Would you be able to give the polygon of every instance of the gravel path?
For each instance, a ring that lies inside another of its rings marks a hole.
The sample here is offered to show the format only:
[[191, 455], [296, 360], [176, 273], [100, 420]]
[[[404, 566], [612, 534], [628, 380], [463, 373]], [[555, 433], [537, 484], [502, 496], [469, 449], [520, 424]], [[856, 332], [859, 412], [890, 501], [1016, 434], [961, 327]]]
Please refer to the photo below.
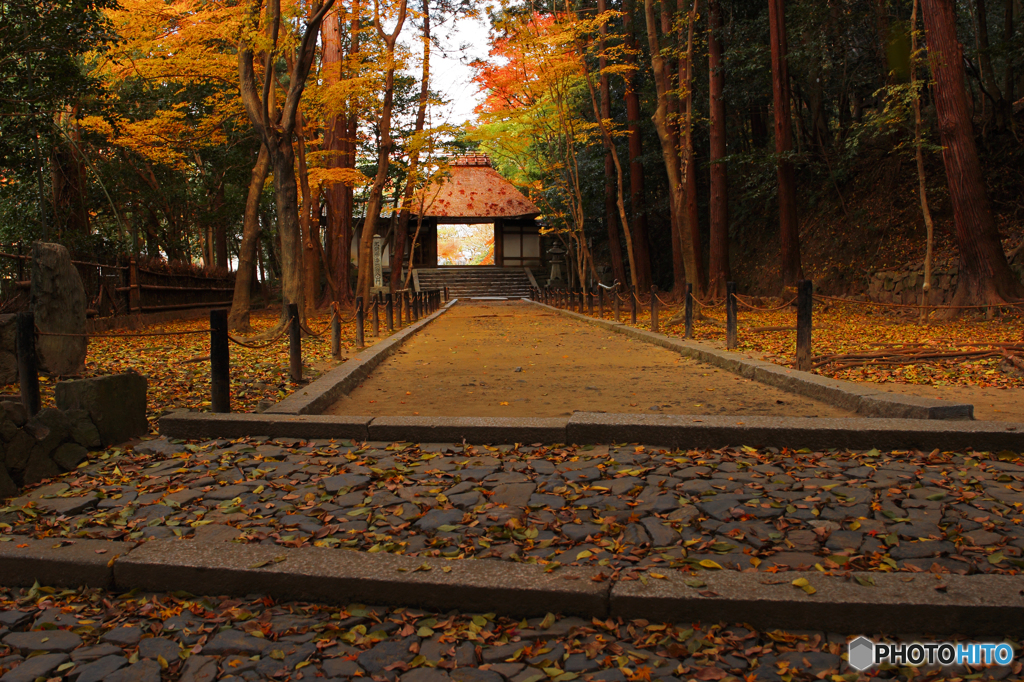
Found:
[[408, 341], [398, 353], [384, 361], [363, 383], [328, 409], [327, 414], [504, 417], [553, 417], [570, 415], [575, 411], [633, 413], [764, 415], [807, 417], [853, 417], [852, 413], [691, 360], [669, 350], [587, 324], [520, 302], [459, 303]]
[[1016, 573], [1024, 566], [1024, 528], [1020, 508], [1024, 501], [1024, 468], [1014, 453], [822, 452], [743, 448], [688, 452], [632, 446], [463, 446], [248, 439], [185, 444], [159, 439], [137, 445], [133, 451], [109, 451], [95, 462], [31, 490], [0, 509], [0, 541], [17, 541], [19, 536], [132, 540], [208, 535], [294, 547], [310, 545], [457, 558], [472, 557], [605, 567], [609, 573], [646, 580], [649, 571], [780, 570], [801, 568]]

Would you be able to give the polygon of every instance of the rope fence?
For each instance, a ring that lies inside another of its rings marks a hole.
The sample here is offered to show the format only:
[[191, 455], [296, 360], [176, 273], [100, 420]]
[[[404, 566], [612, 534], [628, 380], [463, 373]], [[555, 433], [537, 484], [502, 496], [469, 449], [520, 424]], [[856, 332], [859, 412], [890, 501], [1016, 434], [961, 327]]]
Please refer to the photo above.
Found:
[[[901, 365], [952, 359], [975, 359], [1001, 357], [1024, 372], [1024, 342], [1002, 342], [969, 344], [962, 347], [938, 348], [921, 344], [872, 344], [886, 349], [862, 352], [812, 355], [812, 311], [814, 302], [851, 305], [869, 308], [894, 308], [920, 311], [922, 306], [910, 304], [880, 303], [848, 299], [814, 293], [811, 280], [798, 281], [796, 295], [777, 305], [767, 306], [755, 305], [753, 299], [735, 293], [735, 283], [727, 282], [727, 294], [724, 300], [701, 300], [693, 295], [692, 286], [687, 284], [682, 303], [665, 300], [653, 286], [649, 296], [641, 296], [632, 288], [624, 294], [609, 291], [613, 305], [612, 316], [615, 322], [623, 323], [622, 303], [629, 305], [630, 323], [636, 326], [638, 305], [649, 309], [650, 329], [657, 333], [662, 325], [658, 312], [683, 310], [663, 324], [668, 328], [685, 323], [684, 339], [692, 339], [695, 319], [708, 320], [719, 326], [724, 323], [707, 313], [725, 308], [726, 348], [733, 349], [738, 347], [737, 307], [757, 313], [776, 313], [796, 307], [796, 322], [794, 326], [753, 327], [753, 333], [778, 332], [796, 332], [796, 350], [792, 365], [799, 370], [808, 371], [827, 366], [837, 369], [868, 365]], [[604, 291], [609, 287], [602, 287], [593, 292], [560, 288], [533, 289], [530, 297], [545, 304], [583, 314], [594, 315], [593, 304], [595, 298], [598, 303], [598, 317], [605, 319]], [[927, 306], [927, 310], [971, 310], [1014, 309], [1022, 307], [1024, 302], [987, 306]]]
[[[317, 333], [302, 321], [296, 303], [286, 306], [286, 322], [274, 330], [272, 337], [258, 341], [238, 337], [228, 332], [228, 309], [220, 308], [210, 310], [210, 328], [196, 330], [139, 332], [117, 334], [101, 333], [87, 334], [43, 331], [36, 325], [34, 311], [18, 312], [16, 319], [16, 351], [21, 399], [30, 415], [35, 415], [41, 408], [37, 346], [37, 337], [108, 338], [120, 339], [152, 337], [184, 336], [210, 334], [210, 355], [191, 358], [186, 362], [210, 360], [212, 412], [230, 412], [230, 344], [254, 350], [264, 350], [278, 343], [285, 336], [289, 336], [289, 375], [294, 382], [301, 382], [303, 369], [301, 341], [303, 332], [315, 338], [321, 338], [330, 329], [332, 358], [341, 359], [341, 325], [354, 319], [356, 323], [355, 338], [357, 348], [364, 348], [364, 321], [363, 297], [357, 297], [354, 316], [343, 320], [338, 303], [332, 304], [331, 318], [328, 327]], [[380, 336], [380, 314], [382, 310], [389, 334], [403, 325], [403, 310], [407, 326], [439, 310], [449, 299], [446, 288], [420, 292], [405, 290], [396, 294], [378, 294], [373, 297], [371, 306], [373, 335]]]

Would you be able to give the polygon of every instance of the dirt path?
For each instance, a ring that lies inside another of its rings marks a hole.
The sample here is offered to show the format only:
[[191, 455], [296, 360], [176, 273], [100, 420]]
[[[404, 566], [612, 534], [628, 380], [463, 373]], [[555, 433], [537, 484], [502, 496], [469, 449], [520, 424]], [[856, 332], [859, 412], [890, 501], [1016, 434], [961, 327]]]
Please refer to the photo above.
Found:
[[718, 414], [839, 417], [855, 415], [815, 401], [760, 384], [691, 360], [670, 351], [525, 305], [521, 303], [460, 303], [414, 337], [394, 356], [385, 361], [362, 385], [329, 409], [328, 414], [454, 416], [555, 417], [582, 410], [625, 413]]

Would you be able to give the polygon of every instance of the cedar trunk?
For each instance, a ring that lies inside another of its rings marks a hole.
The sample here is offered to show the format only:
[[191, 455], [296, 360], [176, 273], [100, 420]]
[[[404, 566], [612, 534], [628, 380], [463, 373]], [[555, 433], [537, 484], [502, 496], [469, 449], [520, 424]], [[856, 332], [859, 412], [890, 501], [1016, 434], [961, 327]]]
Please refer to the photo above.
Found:
[[[645, 173], [642, 161], [643, 153], [641, 123], [641, 105], [638, 93], [641, 70], [639, 68], [636, 55], [639, 49], [634, 33], [633, 20], [635, 9], [634, 0], [625, 0], [623, 7], [624, 42], [626, 49], [625, 59], [630, 68], [626, 81], [625, 101], [629, 133], [628, 146], [630, 167], [629, 171], [633, 250], [637, 269], [636, 278], [640, 289], [645, 291], [650, 288], [652, 281], [645, 190]], [[625, 285], [625, 278], [621, 282]]]
[[793, 148], [792, 123], [790, 105], [790, 86], [788, 74], [786, 32], [784, 10], [784, 0], [769, 0], [769, 10], [775, 131], [775, 143], [777, 163], [781, 256], [780, 262], [782, 286], [792, 286], [802, 278], [796, 208], [795, 169], [789, 156]]
[[726, 294], [726, 283], [730, 278], [729, 264], [727, 167], [724, 159], [727, 154], [726, 131], [726, 109], [723, 95], [725, 82], [723, 59], [723, 49], [719, 36], [723, 23], [719, 0], [709, 0], [709, 19], [708, 40], [709, 62], [710, 136], [710, 219], [709, 280], [708, 293], [713, 298], [724, 298]]
[[952, 305], [996, 304], [1024, 297], [1024, 288], [1009, 267], [999, 236], [984, 185], [965, 91], [962, 47], [956, 37], [956, 18], [953, 0], [922, 0], [922, 10], [934, 85], [934, 99], [942, 149], [960, 254], [958, 285]]
[[243, 222], [243, 233], [238, 257], [239, 261], [236, 276], [231, 307], [228, 318], [229, 329], [236, 331], [249, 331], [250, 327], [249, 313], [251, 305], [251, 298], [253, 270], [259, 245], [260, 231], [259, 209], [262, 192], [270, 167], [269, 154], [265, 145], [261, 144], [256, 163], [253, 169], [248, 191]]
[[[604, 160], [604, 209], [610, 256], [614, 279], [623, 284], [627, 281], [618, 226], [615, 167], [612, 151], [606, 148]], [[600, 27], [599, 50], [599, 64], [600, 118], [611, 120], [610, 86], [609, 77], [606, 72], [607, 60], [605, 55], [607, 27], [603, 22]], [[597, 14], [602, 14], [608, 10], [606, 0], [597, 0]]]

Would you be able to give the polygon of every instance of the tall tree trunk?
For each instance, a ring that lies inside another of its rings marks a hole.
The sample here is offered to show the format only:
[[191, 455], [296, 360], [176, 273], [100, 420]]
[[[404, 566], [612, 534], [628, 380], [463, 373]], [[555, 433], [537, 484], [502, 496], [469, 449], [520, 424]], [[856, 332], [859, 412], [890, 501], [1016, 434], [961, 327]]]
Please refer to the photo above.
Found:
[[934, 100], [960, 255], [959, 278], [952, 305], [993, 304], [1018, 300], [1024, 295], [1024, 288], [1011, 270], [1004, 253], [983, 182], [964, 86], [965, 77], [962, 56], [962, 47], [956, 37], [956, 16], [953, 0], [922, 0], [922, 10], [934, 85]]
[[224, 217], [222, 213], [225, 202], [224, 187], [224, 180], [223, 176], [219, 179], [217, 189], [214, 195], [211, 210], [214, 221], [213, 230], [213, 249], [214, 263], [219, 267], [228, 268], [227, 232]]
[[405, 20], [407, 9], [407, 0], [400, 0], [395, 30], [389, 34], [384, 32], [381, 21], [379, 2], [374, 0], [374, 26], [385, 44], [386, 74], [384, 88], [384, 97], [379, 121], [380, 143], [377, 159], [378, 163], [377, 171], [368, 197], [359, 245], [357, 294], [368, 300], [372, 281], [372, 242], [383, 201], [383, 191], [387, 178], [393, 141], [391, 135], [391, 123], [394, 93], [395, 51], [397, 39]]
[[671, 121], [674, 106], [671, 97], [674, 85], [669, 68], [659, 46], [659, 31], [653, 0], [644, 0], [645, 16], [657, 96], [657, 105], [653, 118], [662, 148], [662, 153], [668, 177], [673, 234], [672, 248], [674, 277], [672, 295], [678, 298], [682, 293], [686, 282], [694, 284], [694, 292], [699, 291], [698, 283], [692, 280], [697, 265], [693, 262], [693, 252], [688, 225], [680, 160], [678, 131]]
[[1004, 30], [1002, 44], [1005, 62], [1003, 84], [1003, 98], [1009, 105], [1009, 124], [1013, 126], [1012, 108], [1015, 101], [1014, 92], [1014, 74], [1012, 54], [1012, 48], [1014, 32], [1014, 0], [1004, 0]]
[[988, 18], [985, 0], [976, 0], [978, 35], [978, 54], [982, 75], [987, 93], [992, 102], [993, 121], [997, 130], [1003, 130], [1009, 125], [1012, 114], [1012, 104], [1006, 101], [997, 80], [991, 58], [991, 49], [988, 30]]
[[934, 226], [926, 194], [926, 178], [923, 154], [922, 123], [920, 96], [917, 86], [918, 38], [917, 20], [918, 0], [913, 0], [913, 5], [910, 22], [911, 42], [910, 75], [915, 123], [914, 129], [916, 166], [919, 184], [919, 199], [926, 230], [926, 253], [924, 263], [924, 280], [922, 288], [922, 299], [921, 319], [923, 323], [931, 285], [931, 272], [933, 249]]
[[[409, 165], [403, 205], [392, 242], [394, 246], [391, 256], [391, 267], [390, 286], [392, 291], [397, 291], [400, 287], [404, 256], [405, 245], [408, 238], [408, 231], [415, 188], [417, 184], [417, 174], [420, 151], [417, 147], [409, 153]], [[430, 72], [430, 50], [431, 42], [430, 27], [429, 0], [422, 0], [423, 24], [421, 35], [423, 50], [419, 99], [413, 135], [419, 135], [424, 129], [429, 92]], [[412, 270], [411, 252], [408, 270]]]
[[316, 307], [319, 296], [320, 273], [319, 268], [319, 250], [313, 240], [313, 223], [312, 216], [314, 201], [309, 183], [304, 124], [301, 108], [296, 115], [296, 136], [299, 180], [302, 194], [299, 211], [301, 267], [302, 276], [303, 299], [306, 316], [310, 315]]
[[[648, 290], [652, 283], [650, 251], [647, 218], [647, 208], [645, 192], [645, 173], [642, 159], [643, 155], [641, 121], [641, 107], [639, 95], [641, 71], [636, 56], [639, 50], [636, 40], [633, 23], [635, 11], [635, 0], [624, 0], [623, 12], [624, 41], [626, 49], [625, 60], [630, 69], [626, 78], [626, 87], [625, 98], [629, 138], [628, 142], [630, 169], [630, 200], [634, 257], [636, 264], [638, 286], [643, 290]], [[626, 280], [622, 279], [623, 286]]]
[[[258, 83], [254, 63], [254, 46], [244, 38], [240, 40], [237, 58], [242, 102], [248, 116], [268, 149], [273, 175], [279, 234], [281, 241], [282, 324], [286, 318], [288, 304], [296, 304], [302, 309], [302, 295], [298, 206], [293, 139], [298, 108], [316, 51], [317, 39], [323, 19], [335, 0], [325, 0], [312, 5], [289, 74], [289, 82], [283, 103], [278, 110], [273, 95], [275, 52], [271, 49], [262, 55], [264, 63], [262, 88]], [[272, 47], [277, 47], [282, 21], [280, 0], [269, 0], [266, 8], [268, 41]], [[251, 23], [258, 23], [261, 0], [253, 0], [249, 10]]]
[[796, 206], [795, 169], [789, 157], [793, 148], [792, 125], [790, 103], [791, 99], [788, 72], [784, 0], [769, 0], [769, 20], [770, 26], [774, 116], [777, 165], [781, 255], [781, 277], [783, 286], [790, 286], [802, 279]]
[[238, 266], [228, 320], [229, 328], [236, 331], [249, 331], [250, 327], [249, 313], [251, 305], [252, 277], [253, 265], [256, 260], [261, 231], [259, 213], [261, 196], [270, 167], [269, 154], [265, 145], [261, 144], [256, 163], [252, 171], [244, 213], [242, 241], [239, 249]]
[[713, 298], [723, 298], [726, 293], [726, 283], [730, 278], [728, 228], [728, 202], [727, 167], [724, 160], [727, 154], [726, 130], [727, 122], [724, 95], [725, 78], [722, 46], [719, 36], [723, 26], [720, 0], [709, 0], [709, 26], [708, 30], [710, 123], [710, 240], [708, 293]]
[[[690, 234], [690, 247], [693, 251], [694, 273], [687, 279], [697, 283], [694, 287], [694, 292], [704, 292], [705, 273], [698, 207], [696, 166], [693, 143], [693, 122], [692, 71], [694, 34], [699, 0], [694, 0], [692, 8], [686, 15], [686, 32], [685, 37], [680, 31], [679, 40], [680, 45], [685, 45], [685, 50], [680, 57], [678, 71], [678, 86], [682, 97], [681, 132], [682, 147], [681, 151], [686, 201], [686, 211], [688, 227]], [[680, 15], [686, 12], [686, 0], [677, 0], [677, 9]]]
[[[326, 252], [325, 269], [328, 281], [333, 283], [331, 290], [339, 302], [348, 300], [351, 295], [348, 274], [345, 266], [349, 261], [351, 238], [345, 239], [346, 212], [350, 218], [350, 208], [346, 201], [346, 193], [350, 188], [342, 183], [332, 183], [326, 189], [327, 218], [325, 233]], [[345, 12], [339, 6], [339, 12], [331, 15], [325, 20], [321, 31], [323, 44], [321, 75], [328, 87], [345, 78], [342, 42], [342, 24]], [[334, 111], [326, 119], [324, 129], [324, 141], [323, 148], [326, 153], [326, 168], [347, 168], [346, 138], [348, 133], [348, 122], [344, 112]], [[358, 17], [358, 2], [352, 10]]]
[[[614, 279], [621, 283], [627, 282], [618, 225], [615, 167], [611, 149], [606, 146], [604, 161], [604, 210], [610, 257]], [[607, 60], [605, 53], [607, 38], [607, 24], [603, 21], [600, 26], [599, 51], [599, 63], [600, 119], [611, 120], [610, 86], [609, 77], [606, 72]], [[597, 0], [597, 11], [600, 16], [607, 11], [607, 0]]]

